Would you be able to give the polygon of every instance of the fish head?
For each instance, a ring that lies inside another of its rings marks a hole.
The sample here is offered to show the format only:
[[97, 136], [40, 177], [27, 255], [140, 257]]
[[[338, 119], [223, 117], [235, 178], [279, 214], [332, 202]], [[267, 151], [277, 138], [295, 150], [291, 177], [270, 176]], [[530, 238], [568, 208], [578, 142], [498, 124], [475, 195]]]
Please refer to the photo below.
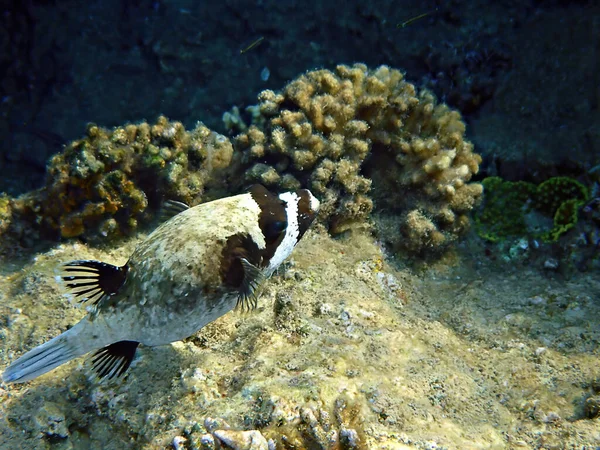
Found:
[[312, 224], [318, 213], [320, 206], [319, 200], [307, 189], [300, 189], [293, 192], [286, 192], [279, 195], [279, 197], [286, 205], [286, 214], [288, 217], [288, 224], [290, 223], [290, 219], [296, 218], [298, 229], [297, 241], [299, 241]]
[[319, 210], [320, 204], [310, 191], [306, 189], [300, 189], [300, 190], [285, 192], [278, 195], [284, 206], [286, 219], [286, 226], [282, 233], [281, 238], [274, 253], [269, 262], [267, 270], [269, 274], [276, 270], [284, 260], [288, 258], [297, 244], [312, 224]]
[[271, 193], [262, 186], [256, 185], [251, 191], [253, 198], [259, 205], [261, 209], [259, 225], [266, 241], [266, 249], [262, 265], [265, 271], [265, 275], [270, 276], [292, 252], [297, 244], [312, 224], [317, 215], [320, 204], [317, 198], [307, 189], [284, 192], [277, 195]]

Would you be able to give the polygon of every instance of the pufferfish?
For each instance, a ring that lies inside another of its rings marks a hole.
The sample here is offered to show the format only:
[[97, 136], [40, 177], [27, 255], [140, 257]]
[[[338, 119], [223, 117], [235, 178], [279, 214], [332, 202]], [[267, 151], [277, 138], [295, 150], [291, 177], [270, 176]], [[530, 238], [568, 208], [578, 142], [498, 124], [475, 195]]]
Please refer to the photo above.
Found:
[[88, 314], [80, 322], [58, 336], [26, 353], [11, 364], [2, 375], [3, 382], [19, 383], [31, 380], [77, 357], [93, 352], [92, 365], [99, 378], [120, 376], [129, 368], [139, 344], [152, 347], [163, 345], [189, 337], [206, 325], [235, 308], [252, 309], [256, 306], [258, 290], [290, 254], [312, 223], [319, 209], [319, 201], [306, 189], [274, 195], [261, 185], [255, 185], [247, 193], [217, 200], [189, 208], [182, 203], [177, 214], [161, 225], [137, 246], [126, 264], [120, 267], [93, 260], [80, 260], [65, 263], [57, 279], [65, 285], [68, 295], [88, 306]]

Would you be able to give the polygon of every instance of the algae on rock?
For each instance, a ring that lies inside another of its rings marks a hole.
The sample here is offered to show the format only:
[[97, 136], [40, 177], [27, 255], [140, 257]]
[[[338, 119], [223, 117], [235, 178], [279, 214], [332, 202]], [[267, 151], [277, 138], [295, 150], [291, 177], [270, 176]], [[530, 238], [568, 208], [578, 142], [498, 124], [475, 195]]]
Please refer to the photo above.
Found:
[[588, 199], [588, 190], [583, 184], [572, 178], [563, 176], [550, 178], [538, 185], [523, 181], [512, 182], [504, 180], [498, 177], [488, 177], [483, 180], [483, 185], [485, 189], [484, 201], [476, 213], [475, 220], [477, 232], [482, 237], [492, 242], [497, 242], [510, 237], [526, 237], [539, 239], [545, 242], [555, 242], [562, 235], [574, 227], [578, 221], [578, 212]]
[[[109, 450], [134, 447], [159, 450], [175, 444], [185, 448], [216, 448], [218, 442], [270, 442], [277, 448], [400, 448], [485, 448], [536, 447], [541, 442], [578, 448], [600, 441], [595, 408], [600, 307], [595, 300], [600, 292], [600, 283], [590, 272], [568, 282], [526, 268], [507, 266], [500, 272], [491, 260], [474, 257], [476, 249], [466, 249], [455, 266], [440, 264], [419, 277], [407, 270], [397, 270], [370, 234], [354, 230], [335, 240], [317, 226], [301, 241], [284, 273], [268, 281], [256, 311], [249, 313], [230, 312], [185, 341], [150, 349], [142, 348], [126, 378], [100, 383], [93, 381], [88, 361], [80, 358], [26, 385], [3, 386], [0, 390], [0, 448], [45, 448], [51, 442], [67, 447]], [[26, 349], [60, 333], [84, 314], [82, 310], [69, 307], [54, 284], [54, 263], [77, 258], [124, 262], [137, 240], [129, 239], [118, 248], [99, 250], [74, 242], [61, 244], [22, 267], [5, 267], [0, 282], [0, 365], [4, 367]]]

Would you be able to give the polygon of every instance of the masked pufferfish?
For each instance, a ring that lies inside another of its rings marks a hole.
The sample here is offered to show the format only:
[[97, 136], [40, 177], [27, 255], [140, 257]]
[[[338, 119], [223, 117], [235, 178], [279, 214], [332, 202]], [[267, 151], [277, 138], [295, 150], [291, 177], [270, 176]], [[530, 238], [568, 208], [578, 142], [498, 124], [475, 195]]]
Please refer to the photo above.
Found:
[[163, 345], [189, 337], [208, 324], [236, 307], [247, 309], [256, 307], [258, 288], [286, 259], [314, 220], [319, 208], [319, 201], [306, 189], [274, 195], [261, 185], [255, 185], [246, 193], [190, 207], [178, 203], [180, 212], [160, 226], [138, 245], [126, 264], [120, 267], [97, 261], [81, 260], [65, 263], [57, 279], [65, 284], [68, 296], [88, 305], [88, 315], [67, 331], [26, 353], [11, 364], [2, 375], [3, 382], [19, 383], [31, 380], [73, 359], [93, 351], [92, 364], [99, 378], [120, 376], [129, 368], [139, 344], [152, 347]]

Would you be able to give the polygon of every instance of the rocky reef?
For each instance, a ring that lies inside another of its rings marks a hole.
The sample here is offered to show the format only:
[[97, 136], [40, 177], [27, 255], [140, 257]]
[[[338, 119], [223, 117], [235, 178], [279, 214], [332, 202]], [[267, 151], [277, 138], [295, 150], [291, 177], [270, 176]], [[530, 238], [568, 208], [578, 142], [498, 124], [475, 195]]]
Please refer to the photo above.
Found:
[[72, 142], [49, 161], [45, 188], [2, 202], [0, 231], [18, 242], [35, 232], [54, 239], [80, 237], [89, 240], [108, 240], [132, 233], [141, 222], [148, 222], [163, 199], [174, 199], [193, 204], [240, 191], [249, 184], [259, 182], [270, 188], [282, 190], [309, 187], [321, 201], [320, 219], [334, 234], [343, 231], [352, 223], [364, 221], [375, 207], [385, 217], [379, 222], [381, 235], [396, 248], [406, 249], [415, 254], [440, 251], [456, 240], [469, 226], [468, 215], [482, 194], [482, 186], [469, 180], [477, 173], [481, 159], [464, 136], [465, 126], [459, 113], [436, 101], [432, 94], [405, 81], [402, 72], [385, 66], [372, 70], [361, 64], [350, 66], [339, 65], [334, 71], [322, 70], [311, 71], [290, 82], [281, 92], [266, 90], [259, 95], [259, 104], [248, 109], [253, 113], [252, 125], [247, 127], [233, 115], [226, 116], [229, 124], [241, 131], [231, 140], [200, 124], [193, 131], [186, 131], [181, 123], [161, 117], [154, 123], [131, 124], [108, 130], [89, 124], [85, 137]]

